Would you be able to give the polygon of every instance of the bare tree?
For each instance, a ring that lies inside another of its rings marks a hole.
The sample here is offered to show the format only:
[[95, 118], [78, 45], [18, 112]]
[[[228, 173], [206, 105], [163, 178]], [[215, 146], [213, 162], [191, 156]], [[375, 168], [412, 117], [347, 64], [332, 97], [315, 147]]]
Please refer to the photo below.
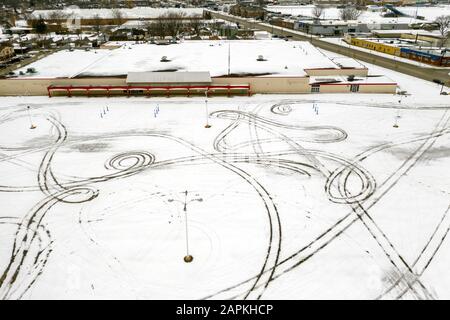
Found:
[[311, 11], [312, 16], [316, 19], [320, 19], [320, 18], [323, 14], [324, 12], [323, 7], [319, 6], [315, 6]]
[[184, 20], [186, 16], [187, 15], [183, 12], [177, 13], [179, 12], [170, 12], [165, 15], [159, 17], [159, 20], [161, 20], [165, 26], [165, 29], [167, 33], [167, 35], [171, 36], [175, 39], [183, 28]]
[[130, 9], [135, 7], [135, 5], [134, 0], [127, 0], [127, 7], [130, 8]]
[[436, 18], [435, 23], [437, 24], [438, 28], [439, 31], [442, 37], [441, 44], [440, 46], [442, 47], [450, 35], [450, 15], [441, 15]]
[[78, 38], [79, 43], [82, 39], [82, 32], [81, 28], [77, 28], [75, 31], [75, 33], [76, 33], [78, 37]]
[[256, 4], [260, 7], [264, 7], [266, 1], [264, 0], [254, 0]]
[[40, 38], [42, 34], [46, 34], [48, 31], [48, 27], [43, 17], [39, 15], [39, 19], [32, 22], [32, 26], [35, 30], [39, 37]]
[[102, 23], [102, 22], [101, 18], [99, 14], [95, 14], [93, 17], [93, 25], [95, 30], [97, 34], [98, 36], [100, 32], [100, 27]]
[[145, 21], [143, 24], [144, 29], [147, 31], [147, 35], [150, 36], [154, 36], [153, 31], [153, 22], [149, 21]]
[[195, 35], [199, 35], [202, 25], [199, 19], [197, 19], [193, 18], [195, 19], [190, 19], [190, 21], [189, 25], [191, 29], [195, 34]]
[[58, 21], [66, 19], [70, 16], [69, 15], [60, 10], [53, 10], [55, 11], [51, 11], [47, 16], [47, 20], [56, 21]]
[[124, 22], [124, 17], [122, 11], [120, 9], [114, 8], [116, 9], [112, 9], [112, 15], [114, 22], [114, 24], [118, 25], [122, 25]]
[[156, 38], [156, 37], [160, 37], [162, 39], [166, 36], [168, 35], [167, 26], [164, 20], [160, 19], [159, 19], [154, 22], [149, 22], [147, 25], [147, 30], [150, 36]]
[[362, 12], [354, 7], [350, 6], [347, 6], [347, 7], [340, 9], [339, 14], [340, 19], [345, 21], [350, 20], [355, 20], [360, 16]]
[[147, 34], [151, 37], [154, 38], [158, 37], [163, 38], [167, 35], [167, 33], [165, 22], [159, 19], [155, 21], [146, 21], [145, 24], [145, 29], [147, 30]]
[[178, 37], [181, 32], [185, 30], [193, 30], [197, 34], [199, 34], [202, 25], [201, 22], [201, 16], [188, 16], [183, 12], [170, 12], [161, 15], [153, 21], [148, 21], [145, 25], [148, 35], [152, 37], [158, 37], [163, 38], [167, 36], [170, 36], [174, 38]]

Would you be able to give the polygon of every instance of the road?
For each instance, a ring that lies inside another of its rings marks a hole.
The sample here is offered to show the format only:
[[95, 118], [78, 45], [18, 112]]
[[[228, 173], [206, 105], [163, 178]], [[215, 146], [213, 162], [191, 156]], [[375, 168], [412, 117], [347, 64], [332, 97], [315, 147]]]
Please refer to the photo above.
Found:
[[319, 48], [347, 56], [369, 63], [396, 71], [429, 81], [438, 80], [450, 86], [450, 75], [449, 77], [450, 68], [441, 68], [421, 66], [400, 61], [363, 51], [343, 46], [325, 41], [318, 37], [299, 32], [294, 30], [271, 25], [252, 20], [221, 13], [214, 11], [210, 11], [213, 18], [223, 19], [228, 21], [238, 23], [246, 28], [255, 29], [266, 31], [279, 36], [290, 36], [292, 40], [308, 41]]

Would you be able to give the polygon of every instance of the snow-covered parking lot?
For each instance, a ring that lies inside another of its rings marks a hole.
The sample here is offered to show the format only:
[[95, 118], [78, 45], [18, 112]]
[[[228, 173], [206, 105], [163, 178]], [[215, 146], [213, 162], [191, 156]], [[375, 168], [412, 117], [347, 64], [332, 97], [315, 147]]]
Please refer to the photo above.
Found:
[[[388, 95], [269, 95], [265, 96], [208, 99], [210, 129], [206, 129], [206, 104], [203, 98], [0, 98], [0, 299], [65, 298], [230, 299], [375, 298], [450, 298], [450, 279], [447, 275], [450, 259], [450, 245], [448, 240], [450, 192], [449, 113], [445, 98], [403, 97]], [[195, 258], [186, 264], [186, 215], [188, 223], [189, 254]], [[27, 106], [31, 106], [30, 117], [37, 129], [31, 130]]]

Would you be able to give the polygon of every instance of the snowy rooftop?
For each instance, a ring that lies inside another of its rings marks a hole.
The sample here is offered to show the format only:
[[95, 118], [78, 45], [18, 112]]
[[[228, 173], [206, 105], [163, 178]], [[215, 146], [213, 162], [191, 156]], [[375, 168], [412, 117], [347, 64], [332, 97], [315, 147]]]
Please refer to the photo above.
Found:
[[28, 24], [26, 20], [16, 20], [15, 22], [15, 26], [18, 27], [28, 27]]
[[315, 25], [328, 25], [339, 26], [356, 25], [360, 22], [357, 20], [348, 20], [346, 21], [333, 19], [331, 20], [321, 20], [317, 21], [313, 20], [300, 20], [299, 22], [306, 24]]
[[435, 37], [442, 37], [439, 33], [421, 29], [408, 29], [406, 30], [372, 30], [372, 33], [377, 34], [382, 34], [386, 35], [393, 34], [407, 34], [428, 36]]
[[397, 85], [397, 83], [390, 78], [385, 76], [378, 76], [360, 77], [356, 77], [350, 81], [348, 77], [340, 76], [312, 76], [308, 79], [310, 84], [344, 84], [348, 85], [355, 84], [353, 85], [359, 84], [363, 85], [364, 84], [382, 84]]
[[[418, 16], [422, 16], [429, 21], [434, 21], [439, 15], [450, 15], [450, 5], [439, 5], [441, 6], [425, 7], [399, 7], [398, 10], [413, 17]], [[391, 22], [402, 23], [406, 23], [423, 22], [423, 20], [419, 20], [409, 17], [398, 17], [400, 18], [385, 17], [381, 16], [379, 12], [367, 11], [363, 11], [358, 20], [367, 23], [380, 23], [382, 22], [387, 23]], [[267, 9], [273, 12], [279, 12], [283, 14], [299, 15], [304, 16], [313, 17], [312, 12], [314, 5], [307, 5], [305, 6], [268, 6]], [[339, 9], [330, 7], [323, 10], [322, 19], [339, 19]]]
[[[161, 8], [139, 7], [128, 9], [118, 9], [122, 14], [123, 18], [133, 19], [146, 18], [156, 18], [161, 15], [174, 12], [186, 14], [186, 16], [195, 16], [202, 15], [204, 9], [200, 8]], [[32, 14], [33, 17], [48, 17], [54, 13], [62, 13], [67, 16], [73, 16], [88, 19], [92, 18], [97, 15], [104, 19], [113, 18], [114, 16], [114, 9], [89, 9], [71, 8], [69, 7], [62, 10], [35, 10]]]
[[0, 34], [0, 43], [7, 42], [8, 42], [11, 37], [8, 35], [4, 34]]
[[210, 73], [208, 72], [130, 72], [127, 77], [127, 84], [146, 83], [203, 83], [210, 84], [211, 80]]
[[[402, 47], [419, 47], [424, 46], [424, 50], [427, 48], [435, 48], [433, 47], [429, 47], [424, 45], [429, 43], [425, 41], [416, 41], [412, 39], [394, 38], [363, 38], [364, 40], [368, 40], [368, 41], [386, 44], [391, 46]], [[439, 51], [442, 50], [441, 48]]]
[[[228, 75], [228, 55], [230, 51], [230, 75], [276, 75], [305, 76], [304, 69], [321, 68], [340, 68], [337, 64], [332, 61], [323, 53], [307, 42], [274, 40], [249, 40], [245, 41], [187, 41], [171, 45], [166, 45], [122, 43], [122, 47], [112, 50], [82, 51], [77, 49], [73, 52], [65, 51], [60, 51], [30, 65], [26, 68], [33, 67], [38, 71], [32, 77], [48, 78], [86, 76], [123, 76], [131, 72], [172, 71], [209, 71], [213, 77]], [[261, 54], [265, 61], [256, 61]], [[163, 56], [167, 58], [168, 62], [160, 62]]]
[[365, 68], [365, 66], [360, 62], [352, 58], [346, 57], [335, 57], [331, 59], [335, 64], [342, 68]]

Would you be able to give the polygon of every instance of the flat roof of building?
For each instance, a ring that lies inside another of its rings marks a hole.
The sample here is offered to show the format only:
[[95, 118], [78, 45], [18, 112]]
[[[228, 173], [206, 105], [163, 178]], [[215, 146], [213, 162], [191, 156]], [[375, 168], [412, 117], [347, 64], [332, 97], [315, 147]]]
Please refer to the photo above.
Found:
[[402, 48], [409, 49], [435, 55], [449, 56], [450, 52], [445, 47], [439, 48], [441, 47], [434, 47], [427, 45], [427, 41], [417, 41], [417, 42], [412, 39], [394, 38], [356, 38], [358, 39], [365, 40], [374, 43], [378, 43], [388, 45], [392, 47]]
[[[368, 37], [359, 37], [361, 38], [356, 37], [356, 39], [364, 40], [369, 41], [374, 43], [378, 43], [385, 44], [398, 47], [407, 46], [407, 47], [412, 46], [416, 43], [414, 39], [401, 38], [393, 37], [388, 38]], [[425, 41], [423, 41], [419, 40], [419, 42], [425, 43]]]
[[[357, 20], [367, 23], [423, 23], [429, 21], [434, 21], [439, 15], [450, 15], [450, 5], [446, 4], [440, 4], [427, 7], [418, 7], [414, 6], [408, 7], [398, 7], [399, 10], [405, 14], [409, 15], [409, 17], [382, 17], [379, 12], [370, 11], [366, 10], [361, 13]], [[271, 12], [279, 12], [283, 14], [289, 14], [295, 16], [300, 16], [313, 17], [312, 9], [316, 6], [312, 5], [301, 5], [281, 6], [283, 5], [273, 6], [268, 5], [266, 9]], [[322, 19], [339, 19], [339, 13], [340, 9], [336, 7], [327, 7], [323, 9]], [[423, 16], [425, 20], [414, 19], [415, 16]]]
[[438, 38], [442, 38], [442, 37], [439, 33], [435, 32], [433, 32], [421, 29], [408, 29], [404, 30], [372, 30], [372, 34], [389, 35], [404, 34], [417, 35], [428, 36]]
[[367, 76], [369, 77], [356, 76], [351, 79], [347, 76], [311, 76], [309, 79], [309, 85], [335, 85], [339, 84], [344, 85], [376, 85], [374, 84], [381, 85], [397, 85], [397, 83], [388, 77], [384, 76]]
[[186, 83], [205, 84], [209, 84], [212, 82], [211, 77], [209, 72], [130, 72], [127, 77], [126, 81], [128, 84], [147, 83]]
[[353, 68], [357, 69], [366, 68], [362, 63], [352, 58], [348, 57], [332, 57], [331, 60], [340, 67], [343, 68], [350, 69], [348, 68]]
[[[186, 17], [198, 16], [202, 16], [203, 12], [203, 8], [164, 8], [142, 7], [129, 8], [122, 8], [118, 9], [124, 19], [137, 19], [141, 18], [148, 19], [153, 19], [169, 13], [181, 13], [186, 15]], [[52, 16], [60, 16], [62, 20], [68, 17], [66, 16], [77, 17], [84, 19], [92, 19], [98, 16], [102, 19], [113, 19], [115, 15], [115, 9], [109, 9], [105, 8], [97, 9], [82, 9], [75, 7], [68, 7], [61, 10], [35, 10], [31, 15], [32, 18], [38, 18], [41, 16], [45, 18], [49, 18]]]
[[[130, 72], [182, 72], [209, 71], [212, 77], [229, 76], [306, 76], [305, 69], [323, 68], [332, 69], [337, 69], [341, 68], [326, 55], [308, 42], [275, 40], [238, 40], [234, 41], [185, 41], [175, 44], [166, 45], [148, 44], [137, 44], [133, 42], [119, 42], [114, 44], [122, 46], [113, 50], [101, 49], [88, 51], [76, 50], [72, 52], [65, 50], [57, 52], [27, 66], [36, 69], [36, 74], [21, 77], [53, 78], [76, 77], [91, 76], [89, 77], [126, 76]], [[18, 70], [26, 72], [26, 67]], [[161, 60], [165, 55], [166, 61]]]

